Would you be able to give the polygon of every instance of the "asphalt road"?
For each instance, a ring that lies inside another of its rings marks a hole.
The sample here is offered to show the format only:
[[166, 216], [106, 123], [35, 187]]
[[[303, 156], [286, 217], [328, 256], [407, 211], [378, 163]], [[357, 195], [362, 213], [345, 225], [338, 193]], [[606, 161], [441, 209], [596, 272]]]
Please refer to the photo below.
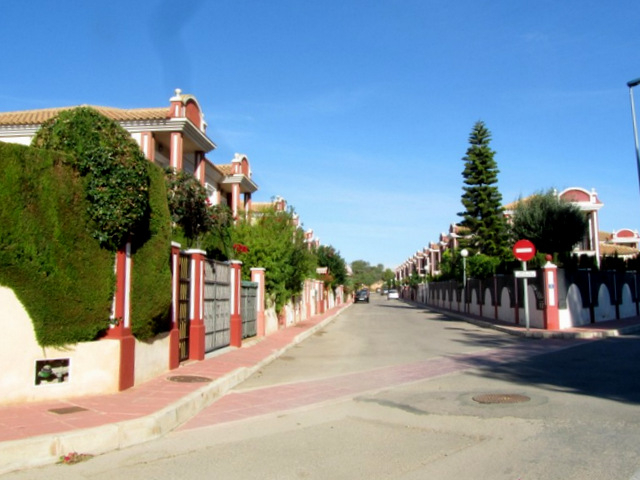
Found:
[[[370, 304], [354, 304], [331, 324], [262, 370], [179, 430], [159, 440], [122, 451], [110, 453], [73, 466], [60, 465], [7, 474], [6, 479], [173, 479], [503, 479], [507, 480], [544, 479], [640, 479], [640, 336], [584, 341], [523, 339], [481, 328], [393, 300], [373, 295]], [[240, 420], [221, 422], [215, 411], [225, 404], [238, 404], [251, 400], [250, 415]], [[291, 400], [289, 407], [273, 402], [274, 398]]]

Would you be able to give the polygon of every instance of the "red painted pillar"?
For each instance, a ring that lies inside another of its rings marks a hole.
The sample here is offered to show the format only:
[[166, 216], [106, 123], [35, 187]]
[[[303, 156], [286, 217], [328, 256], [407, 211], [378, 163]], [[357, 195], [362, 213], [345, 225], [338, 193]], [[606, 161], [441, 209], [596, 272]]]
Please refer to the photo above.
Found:
[[170, 166], [176, 171], [182, 171], [183, 165], [183, 137], [181, 132], [171, 132], [170, 159]]
[[200, 183], [204, 186], [206, 182], [206, 163], [205, 159], [204, 152], [200, 151], [195, 151], [195, 167], [194, 176], [198, 179]]
[[544, 318], [544, 327], [548, 330], [560, 330], [559, 317], [558, 297], [557, 276], [557, 266], [556, 266], [550, 262], [551, 257], [547, 255], [547, 262], [543, 267], [545, 299]]
[[120, 341], [119, 370], [119, 391], [125, 390], [135, 385], [135, 340], [131, 333], [130, 318], [130, 300], [132, 261], [131, 252], [131, 244], [127, 242], [126, 247], [117, 251], [115, 261], [116, 287], [111, 318], [111, 326], [107, 332], [106, 339]]
[[141, 148], [146, 158], [153, 163], [155, 162], [155, 140], [152, 132], [141, 132]]
[[174, 369], [178, 368], [180, 363], [179, 358], [179, 339], [180, 337], [178, 324], [179, 312], [179, 299], [180, 277], [179, 264], [180, 266], [180, 244], [172, 242], [171, 249], [172, 292], [171, 321], [171, 329], [169, 333], [169, 369]]
[[205, 329], [203, 316], [204, 298], [204, 258], [205, 252], [200, 250], [188, 250], [186, 253], [190, 255], [191, 259], [190, 300], [190, 317], [189, 340], [189, 359], [194, 360], [203, 360], [205, 355]]
[[236, 347], [241, 347], [242, 341], [242, 321], [240, 309], [241, 281], [241, 272], [242, 262], [237, 260], [230, 261], [231, 271], [230, 279], [231, 287], [230, 312], [231, 312], [230, 321], [230, 345]]
[[304, 290], [306, 309], [306, 315], [305, 319], [309, 319], [311, 316], [311, 296], [312, 298], [311, 291], [311, 282], [308, 278], [304, 283]]
[[324, 291], [323, 286], [321, 281], [316, 280], [315, 282], [315, 286], [317, 293], [317, 297], [316, 314], [320, 314], [324, 313]]
[[258, 284], [257, 291], [256, 307], [257, 323], [257, 337], [264, 337], [266, 332], [265, 317], [265, 268], [251, 268], [251, 280]]
[[231, 208], [233, 217], [237, 219], [239, 211], [240, 195], [240, 185], [238, 184], [232, 184], [232, 201]]

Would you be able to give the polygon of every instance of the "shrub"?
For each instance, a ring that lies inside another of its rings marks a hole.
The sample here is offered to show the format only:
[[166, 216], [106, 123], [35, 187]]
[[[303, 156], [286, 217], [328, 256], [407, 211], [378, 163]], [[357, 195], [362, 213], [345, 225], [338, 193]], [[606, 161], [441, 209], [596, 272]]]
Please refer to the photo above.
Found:
[[[164, 176], [161, 169], [147, 161], [127, 132], [117, 124], [87, 107], [64, 112], [44, 125], [31, 143], [50, 150], [65, 151], [68, 155], [14, 146], [2, 146], [7, 166], [3, 168], [2, 195], [13, 200], [2, 201], [2, 216], [11, 227], [0, 232], [0, 282], [13, 288], [32, 318], [38, 341], [41, 345], [58, 345], [94, 340], [108, 327], [115, 287], [114, 268], [114, 251], [131, 239], [134, 261], [131, 296], [131, 325], [133, 334], [139, 339], [145, 340], [170, 327], [171, 286], [170, 255], [171, 227]], [[16, 162], [15, 157], [30, 159]]]
[[0, 283], [13, 289], [32, 319], [37, 341], [41, 346], [56, 345], [93, 340], [107, 328], [114, 291], [114, 254], [100, 246], [86, 230], [88, 203], [85, 197], [82, 179], [69, 165], [74, 161], [67, 156], [58, 153], [42, 151], [22, 146], [0, 143], [0, 222], [3, 226], [0, 232]]
[[172, 276], [170, 267], [171, 233], [170, 217], [166, 197], [165, 179], [163, 170], [147, 161], [146, 163], [150, 180], [149, 195], [150, 214], [145, 225], [139, 229], [139, 235], [134, 237], [133, 248], [134, 265], [132, 271], [131, 304], [131, 321], [132, 333], [140, 340], [146, 340], [161, 332], [171, 330], [171, 280]]
[[146, 166], [147, 161], [136, 143], [122, 127], [90, 107], [82, 107], [65, 111], [44, 123], [33, 139], [32, 146], [69, 153], [73, 156], [68, 158], [80, 175], [86, 178], [86, 195], [89, 205], [87, 209], [92, 227], [92, 234], [104, 247], [115, 250], [123, 246], [130, 236], [135, 235], [148, 213], [148, 197], [149, 179]]
[[296, 227], [293, 221], [293, 211], [281, 212], [272, 208], [261, 212], [252, 222], [240, 221], [233, 230], [234, 243], [247, 247], [247, 251], [239, 251], [245, 249], [237, 249], [236, 257], [243, 262], [243, 279], [248, 279], [251, 267], [261, 267], [266, 269], [265, 287], [267, 294], [274, 303], [278, 313], [291, 298], [302, 290], [302, 285], [305, 278], [309, 278], [314, 274], [315, 258], [304, 241], [304, 234], [302, 230]]

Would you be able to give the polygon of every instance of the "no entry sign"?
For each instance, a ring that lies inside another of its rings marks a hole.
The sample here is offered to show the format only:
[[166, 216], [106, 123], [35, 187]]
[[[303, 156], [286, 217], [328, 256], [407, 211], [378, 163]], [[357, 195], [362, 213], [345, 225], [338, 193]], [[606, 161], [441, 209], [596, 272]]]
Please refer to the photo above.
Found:
[[524, 239], [526, 240], [520, 240], [515, 243], [513, 247], [513, 254], [517, 259], [525, 262], [530, 260], [534, 257], [536, 253], [536, 249], [534, 245], [531, 241]]

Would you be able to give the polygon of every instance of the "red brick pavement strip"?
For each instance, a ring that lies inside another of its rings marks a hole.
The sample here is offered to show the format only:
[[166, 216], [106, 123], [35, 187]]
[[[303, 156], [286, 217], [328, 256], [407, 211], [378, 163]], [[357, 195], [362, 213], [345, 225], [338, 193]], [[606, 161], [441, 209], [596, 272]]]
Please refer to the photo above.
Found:
[[[207, 377], [213, 380], [220, 379], [240, 369], [252, 367], [261, 362], [276, 358], [277, 353], [296, 342], [298, 336], [318, 326], [328, 319], [334, 317], [348, 305], [343, 305], [291, 327], [278, 331], [263, 339], [247, 341], [243, 348], [226, 350], [200, 362], [191, 362], [138, 386], [116, 394], [89, 396], [64, 400], [19, 404], [0, 407], [0, 442], [24, 439], [42, 435], [61, 434], [87, 428], [101, 426], [144, 417], [171, 406], [186, 396], [203, 388], [203, 383], [180, 383], [168, 381], [169, 377], [180, 375], [194, 375]], [[71, 407], [81, 407], [82, 411], [66, 414], [56, 414], [50, 410]]]
[[185, 430], [252, 418], [257, 416], [291, 410], [329, 401], [341, 399], [368, 392], [434, 378], [490, 364], [500, 364], [566, 349], [584, 342], [579, 340], [567, 341], [551, 340], [542, 344], [528, 344], [490, 349], [474, 353], [435, 358], [420, 362], [354, 373], [328, 378], [291, 384], [278, 385], [241, 392], [232, 392], [216, 401], [178, 429]]

